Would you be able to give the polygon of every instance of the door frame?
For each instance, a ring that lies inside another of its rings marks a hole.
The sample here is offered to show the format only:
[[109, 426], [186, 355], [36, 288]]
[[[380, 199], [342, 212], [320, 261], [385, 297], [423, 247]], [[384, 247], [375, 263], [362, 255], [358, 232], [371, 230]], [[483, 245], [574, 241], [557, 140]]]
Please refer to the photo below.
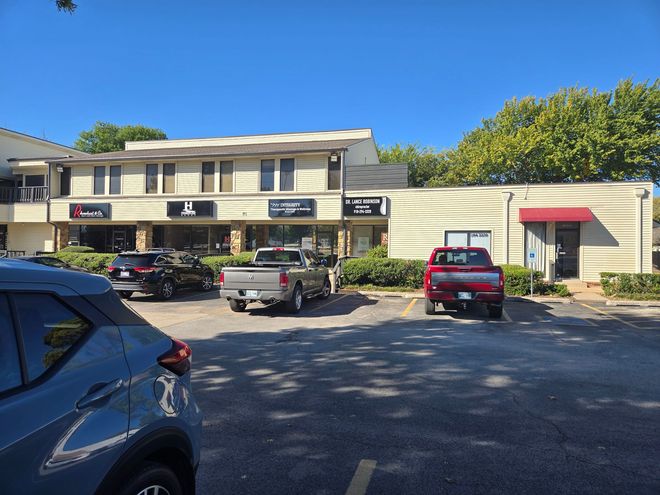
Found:
[[[576, 263], [576, 275], [575, 279], [582, 280], [582, 260], [583, 256], [582, 245], [582, 222], [555, 222], [554, 242], [555, 256], [555, 270], [554, 276], [555, 280], [567, 280], [566, 276], [559, 278], [558, 269], [559, 254], [557, 246], [557, 232], [561, 230], [568, 231], [573, 231], [577, 230], [577, 241], [578, 243], [576, 253], [577, 258]], [[559, 228], [557, 225], [561, 223], [573, 223], [578, 227], [575, 229]], [[571, 281], [571, 278], [567, 279]]]

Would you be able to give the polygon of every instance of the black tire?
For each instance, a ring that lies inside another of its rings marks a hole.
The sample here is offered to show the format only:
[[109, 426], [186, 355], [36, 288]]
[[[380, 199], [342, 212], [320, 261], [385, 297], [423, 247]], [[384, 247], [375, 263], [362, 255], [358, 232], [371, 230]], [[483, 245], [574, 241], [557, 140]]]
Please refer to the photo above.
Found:
[[444, 310], [450, 311], [453, 310], [458, 310], [459, 308], [459, 304], [457, 303], [453, 303], [450, 302], [446, 303], [442, 303]]
[[291, 299], [285, 303], [286, 305], [286, 309], [288, 313], [295, 314], [299, 312], [302, 306], [303, 295], [302, 288], [302, 284], [296, 284], [293, 291]]
[[435, 302], [427, 298], [426, 300], [425, 298], [425, 311], [427, 315], [432, 315], [436, 314], [436, 311]]
[[214, 286], [213, 275], [209, 273], [205, 274], [204, 274], [200, 283], [200, 290], [206, 292], [212, 290]]
[[488, 309], [489, 317], [498, 319], [502, 317], [503, 311], [503, 305], [499, 304], [501, 305], [492, 305], [488, 306]]
[[133, 295], [133, 291], [119, 291], [119, 294], [122, 299], [124, 299], [128, 300]]
[[165, 465], [153, 462], [144, 462], [122, 486], [118, 493], [121, 495], [137, 495], [150, 487], [161, 486], [160, 493], [169, 493], [169, 495], [184, 495], [184, 492], [181, 481], [171, 469]]
[[245, 311], [247, 304], [245, 301], [241, 300], [230, 299], [229, 301], [230, 309], [234, 312], [241, 312]]
[[163, 300], [167, 300], [171, 299], [174, 295], [176, 291], [176, 285], [174, 281], [170, 278], [166, 278], [161, 282], [158, 293], [159, 298]]
[[323, 300], [327, 299], [330, 295], [332, 291], [332, 288], [329, 277], [326, 277], [324, 281], [322, 291], [320, 295], [317, 297], [322, 300]]

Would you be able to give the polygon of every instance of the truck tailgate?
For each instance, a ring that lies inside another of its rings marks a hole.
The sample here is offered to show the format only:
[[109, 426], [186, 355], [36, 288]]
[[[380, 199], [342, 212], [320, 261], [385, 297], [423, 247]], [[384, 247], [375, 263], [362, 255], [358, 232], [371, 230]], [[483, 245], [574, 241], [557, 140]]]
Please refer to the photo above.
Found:
[[432, 290], [449, 291], [459, 291], [482, 292], [498, 291], [500, 276], [498, 270], [487, 267], [467, 267], [463, 268], [455, 267], [431, 267], [431, 277], [430, 284]]
[[268, 268], [270, 267], [227, 267], [223, 269], [224, 277], [224, 289], [231, 290], [280, 290], [280, 274], [282, 270], [278, 267]]

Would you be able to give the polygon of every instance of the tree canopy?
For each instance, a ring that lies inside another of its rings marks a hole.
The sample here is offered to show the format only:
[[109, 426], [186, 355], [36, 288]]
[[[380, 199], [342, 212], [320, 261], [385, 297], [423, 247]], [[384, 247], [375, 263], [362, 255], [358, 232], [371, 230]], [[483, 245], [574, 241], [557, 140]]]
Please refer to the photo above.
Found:
[[56, 6], [59, 11], [65, 11], [71, 13], [73, 13], [77, 7], [77, 3], [76, 5], [72, 0], [56, 0]]
[[95, 123], [91, 130], [80, 132], [79, 137], [73, 145], [77, 149], [89, 153], [99, 153], [124, 150], [125, 141], [163, 140], [168, 138], [162, 130], [138, 125], [130, 125], [122, 126], [100, 121]]
[[437, 163], [433, 171], [425, 170], [422, 176], [415, 175], [411, 185], [424, 185], [431, 186], [555, 182], [649, 180], [660, 185], [660, 166], [658, 159], [660, 148], [660, 81], [634, 84], [631, 79], [621, 81], [613, 91], [605, 92], [575, 87], [562, 89], [546, 98], [527, 97], [509, 100], [494, 117], [485, 119], [479, 127], [465, 134], [456, 147], [437, 153], [428, 148], [415, 145], [397, 145], [379, 150], [382, 162], [401, 151], [414, 148], [403, 157], [415, 172], [420, 163]]

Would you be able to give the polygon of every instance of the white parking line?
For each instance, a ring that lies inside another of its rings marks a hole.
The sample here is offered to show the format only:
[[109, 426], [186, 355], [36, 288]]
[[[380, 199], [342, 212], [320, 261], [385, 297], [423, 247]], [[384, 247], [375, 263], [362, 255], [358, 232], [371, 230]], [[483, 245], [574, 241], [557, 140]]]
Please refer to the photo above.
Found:
[[372, 475], [377, 463], [375, 460], [362, 459], [357, 468], [349, 486], [346, 492], [346, 495], [363, 495], [365, 494]]
[[503, 318], [508, 322], [513, 322], [513, 321], [506, 311], [507, 310], [503, 309], [502, 314]]

